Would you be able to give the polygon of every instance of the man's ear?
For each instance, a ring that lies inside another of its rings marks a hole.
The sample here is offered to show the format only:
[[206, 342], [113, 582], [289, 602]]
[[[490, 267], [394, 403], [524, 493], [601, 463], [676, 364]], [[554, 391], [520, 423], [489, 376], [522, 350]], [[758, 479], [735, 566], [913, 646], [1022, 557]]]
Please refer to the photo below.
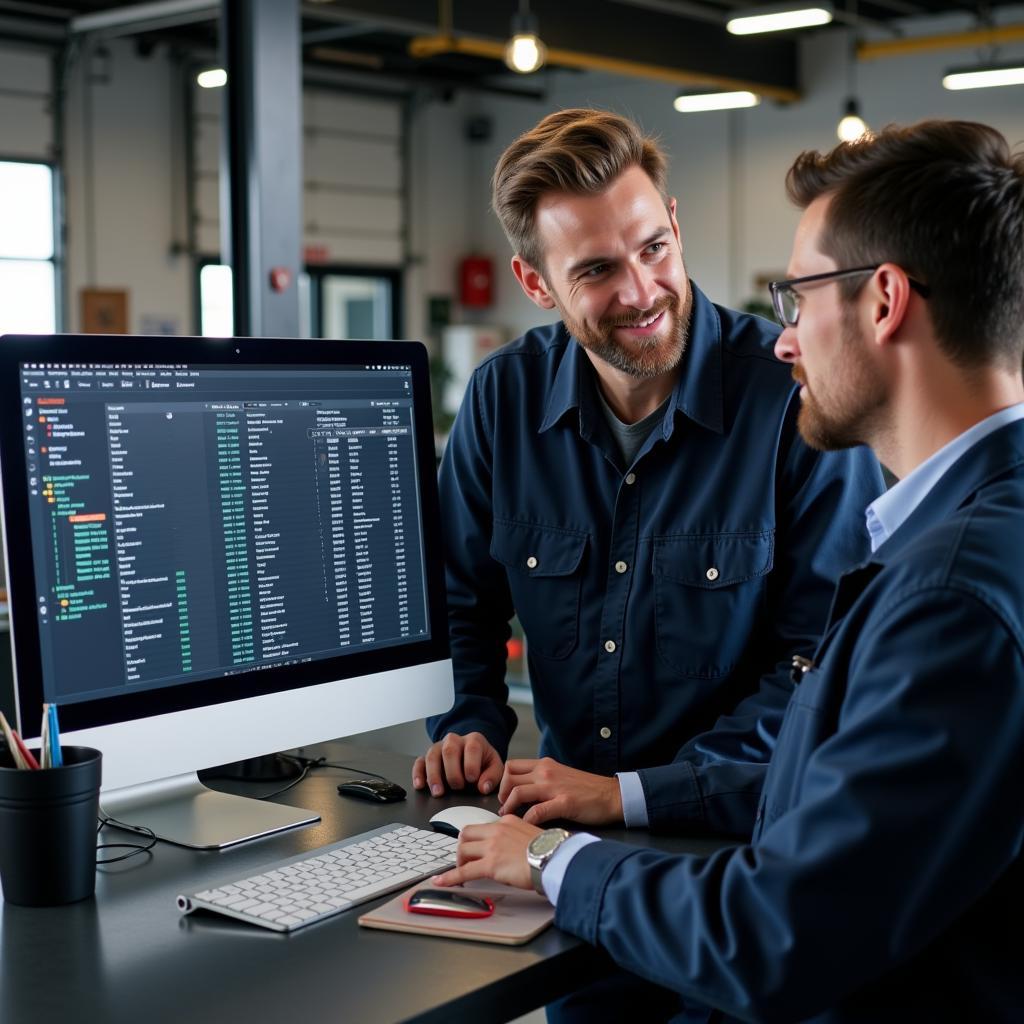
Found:
[[556, 304], [545, 281], [540, 272], [527, 262], [517, 253], [512, 257], [511, 264], [512, 270], [523, 291], [529, 299], [542, 309], [553, 309]]
[[877, 345], [883, 346], [897, 340], [907, 317], [911, 288], [908, 277], [902, 268], [892, 263], [882, 263], [869, 284], [873, 301], [871, 308], [871, 325]]

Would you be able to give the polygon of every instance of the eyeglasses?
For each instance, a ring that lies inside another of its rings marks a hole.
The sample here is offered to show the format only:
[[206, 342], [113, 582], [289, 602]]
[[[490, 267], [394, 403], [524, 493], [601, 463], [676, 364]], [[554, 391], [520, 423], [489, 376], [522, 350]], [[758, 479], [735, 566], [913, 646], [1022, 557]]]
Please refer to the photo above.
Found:
[[[795, 327], [798, 321], [800, 310], [801, 294], [796, 290], [798, 286], [805, 286], [844, 278], [861, 274], [874, 273], [881, 264], [828, 272], [768, 283], [774, 311], [781, 324], [785, 327]], [[925, 299], [930, 295], [930, 288], [926, 285], [908, 277], [909, 284]]]

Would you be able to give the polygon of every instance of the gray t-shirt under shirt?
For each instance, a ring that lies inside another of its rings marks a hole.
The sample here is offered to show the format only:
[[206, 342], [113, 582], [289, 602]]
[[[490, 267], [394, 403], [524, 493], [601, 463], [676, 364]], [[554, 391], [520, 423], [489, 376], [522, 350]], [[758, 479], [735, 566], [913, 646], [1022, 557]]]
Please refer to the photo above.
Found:
[[619, 420], [605, 399], [599, 387], [596, 388], [603, 412], [621, 453], [624, 467], [630, 467], [639, 451], [654, 428], [662, 422], [669, 401], [669, 397], [648, 416], [633, 424], [626, 424]]

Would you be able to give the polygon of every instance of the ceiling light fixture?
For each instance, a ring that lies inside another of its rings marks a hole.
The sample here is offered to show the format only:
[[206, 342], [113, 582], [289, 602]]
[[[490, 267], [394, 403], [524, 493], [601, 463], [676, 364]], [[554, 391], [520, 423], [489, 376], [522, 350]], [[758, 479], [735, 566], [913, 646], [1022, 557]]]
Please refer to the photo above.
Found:
[[529, 12], [529, 0], [520, 0], [519, 11], [512, 17], [511, 36], [505, 50], [505, 62], [509, 69], [521, 74], [529, 74], [542, 67], [546, 59], [546, 48], [537, 33], [537, 19]]
[[[871, 133], [867, 124], [861, 116], [857, 96], [857, 52], [858, 42], [853, 29], [847, 31], [846, 47], [847, 98], [843, 106], [843, 112], [836, 129], [837, 136], [841, 142], [852, 143]], [[848, 0], [848, 12], [852, 19], [856, 20], [856, 0]]]
[[681, 113], [687, 113], [746, 108], [758, 105], [761, 100], [760, 96], [750, 91], [730, 91], [725, 92], [694, 94], [680, 93], [673, 102], [674, 109]]
[[219, 68], [205, 70], [197, 74], [196, 81], [201, 88], [209, 89], [222, 87], [226, 85], [227, 81], [227, 73], [225, 69]]
[[783, 31], [820, 26], [830, 23], [833, 19], [833, 11], [830, 3], [813, 3], [803, 6], [792, 4], [782, 6], [778, 5], [742, 10], [726, 22], [727, 32], [737, 35], [744, 35]]
[[845, 102], [843, 115], [837, 125], [837, 135], [840, 141], [848, 143], [855, 142], [866, 135], [870, 135], [870, 129], [860, 114], [858, 101], [851, 97]]
[[1024, 61], [1002, 66], [994, 65], [986, 65], [971, 67], [954, 68], [947, 71], [942, 80], [943, 87], [948, 90], [962, 90], [1013, 85], [1024, 85]]

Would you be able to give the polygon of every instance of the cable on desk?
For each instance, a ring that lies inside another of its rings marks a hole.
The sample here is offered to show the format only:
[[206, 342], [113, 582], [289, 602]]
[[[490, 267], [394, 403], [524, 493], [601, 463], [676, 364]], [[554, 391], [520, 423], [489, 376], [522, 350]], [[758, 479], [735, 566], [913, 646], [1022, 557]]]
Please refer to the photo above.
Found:
[[302, 766], [302, 771], [299, 776], [284, 786], [255, 798], [262, 800], [269, 799], [287, 791], [300, 783], [316, 768], [331, 768], [351, 772], [358, 775], [367, 776], [385, 781], [391, 781], [385, 777], [373, 772], [327, 761], [325, 757], [307, 758], [301, 755], [287, 754], [280, 754], [282, 758], [293, 761]]
[[97, 845], [97, 850], [126, 849], [132, 852], [96, 860], [97, 866], [107, 865], [123, 861], [140, 854], [151, 852], [157, 842], [157, 838], [152, 830], [144, 826], [129, 826], [111, 817], [100, 817], [98, 820], [97, 837], [106, 825], [113, 825], [131, 831], [143, 832], [148, 841], [142, 844], [116, 842], [112, 843], [101, 843]]
[[[116, 863], [153, 850], [157, 840], [155, 833], [147, 827], [139, 825], [129, 826], [111, 817], [100, 817], [97, 829], [97, 837], [105, 825], [113, 825], [124, 829], [143, 833], [149, 841], [144, 844], [122, 843], [102, 843], [97, 845], [97, 850], [120, 848], [129, 850], [130, 852], [97, 860], [97, 866]], [[284, 786], [254, 798], [260, 800], [268, 800], [293, 788], [305, 779], [312, 770], [323, 767], [346, 771], [387, 781], [386, 777], [373, 772], [327, 761], [325, 757], [307, 758], [300, 755], [282, 754], [282, 758], [293, 761], [302, 767], [301, 773]]]

